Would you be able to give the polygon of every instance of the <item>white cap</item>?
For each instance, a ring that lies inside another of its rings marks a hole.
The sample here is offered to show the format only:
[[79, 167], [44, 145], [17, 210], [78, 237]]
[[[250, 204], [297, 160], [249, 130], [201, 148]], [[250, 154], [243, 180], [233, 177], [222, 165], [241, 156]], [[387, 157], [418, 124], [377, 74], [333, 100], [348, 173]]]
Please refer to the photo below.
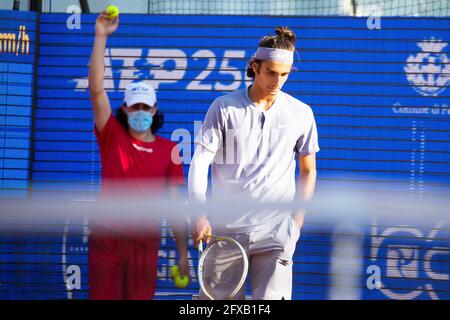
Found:
[[156, 95], [155, 91], [153, 87], [147, 83], [146, 84], [144, 81], [132, 83], [128, 85], [125, 91], [124, 100], [127, 106], [131, 106], [137, 103], [143, 103], [147, 105], [153, 107], [156, 103]]

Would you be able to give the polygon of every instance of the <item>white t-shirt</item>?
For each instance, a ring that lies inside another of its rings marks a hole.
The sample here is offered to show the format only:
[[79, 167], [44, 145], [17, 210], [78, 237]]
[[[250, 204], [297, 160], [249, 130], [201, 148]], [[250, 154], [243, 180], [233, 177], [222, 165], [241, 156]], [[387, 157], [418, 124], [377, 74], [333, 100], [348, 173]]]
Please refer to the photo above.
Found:
[[[212, 167], [212, 196], [246, 197], [263, 201], [288, 202], [294, 200], [296, 189], [295, 173], [296, 155], [308, 155], [319, 151], [317, 129], [313, 113], [310, 107], [284, 92], [280, 92], [271, 108], [266, 111], [254, 105], [249, 97], [248, 88], [235, 91], [218, 98], [211, 104], [195, 143], [204, 147], [216, 154]], [[213, 225], [218, 224], [224, 225], [231, 232], [247, 232], [261, 228], [268, 224], [272, 225], [292, 212], [288, 211], [272, 210], [240, 210], [238, 203], [233, 210], [218, 213], [208, 212], [208, 218]]]

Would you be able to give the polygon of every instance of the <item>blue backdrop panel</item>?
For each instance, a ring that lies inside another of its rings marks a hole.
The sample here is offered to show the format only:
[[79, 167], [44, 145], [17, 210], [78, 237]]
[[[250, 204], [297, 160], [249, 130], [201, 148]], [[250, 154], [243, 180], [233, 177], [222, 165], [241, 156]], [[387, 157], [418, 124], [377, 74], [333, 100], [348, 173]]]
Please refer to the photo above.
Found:
[[36, 15], [32, 13], [25, 13], [5, 11], [0, 11], [0, 32], [1, 36], [0, 47], [0, 159], [0, 198], [21, 197], [26, 196], [29, 176], [32, 104], [34, 73], [36, 31]]

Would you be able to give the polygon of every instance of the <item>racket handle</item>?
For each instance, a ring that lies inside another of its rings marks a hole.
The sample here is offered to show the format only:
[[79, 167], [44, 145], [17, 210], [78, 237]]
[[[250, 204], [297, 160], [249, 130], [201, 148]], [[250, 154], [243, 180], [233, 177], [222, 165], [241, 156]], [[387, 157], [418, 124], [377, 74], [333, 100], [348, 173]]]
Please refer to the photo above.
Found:
[[203, 241], [204, 240], [200, 239], [198, 247], [198, 249], [201, 255], [203, 252]]

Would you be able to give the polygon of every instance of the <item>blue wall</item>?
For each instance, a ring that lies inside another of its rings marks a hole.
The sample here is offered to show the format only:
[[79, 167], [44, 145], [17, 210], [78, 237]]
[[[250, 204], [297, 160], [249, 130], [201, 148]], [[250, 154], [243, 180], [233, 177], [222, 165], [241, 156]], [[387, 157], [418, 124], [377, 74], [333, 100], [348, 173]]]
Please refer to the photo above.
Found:
[[[32, 13], [24, 13], [1, 11], [0, 32], [3, 36], [0, 42], [0, 159], [1, 163], [0, 172], [0, 197], [22, 197], [26, 194], [28, 186], [30, 154], [31, 120], [32, 113], [35, 52], [35, 41], [36, 15]], [[8, 34], [16, 38], [12, 41], [4, 40]], [[29, 41], [23, 41], [28, 35]]]
[[[210, 102], [218, 95], [250, 84], [245, 77], [245, 65], [253, 53], [261, 36], [272, 33], [277, 25], [289, 25], [298, 35], [297, 49], [300, 61], [296, 61], [297, 72], [291, 74], [284, 90], [310, 105], [314, 111], [318, 127], [321, 150], [318, 156], [319, 188], [327, 182], [343, 183], [364, 190], [382, 190], [419, 197], [426, 195], [436, 187], [448, 188], [450, 180], [449, 46], [450, 36], [449, 19], [401, 18], [382, 18], [380, 30], [368, 30], [364, 18], [332, 17], [302, 17], [121, 15], [119, 30], [108, 40], [106, 75], [110, 78], [104, 82], [114, 108], [121, 104], [125, 85], [136, 79], [148, 79], [158, 90], [159, 106], [165, 114], [166, 123], [160, 134], [179, 142], [185, 158], [189, 158], [193, 149], [192, 140], [178, 137], [180, 128], [194, 132], [194, 121], [202, 121]], [[0, 54], [0, 148], [2, 194], [39, 197], [70, 194], [73, 190], [85, 193], [87, 198], [95, 196], [100, 187], [100, 161], [93, 129], [92, 113], [87, 89], [87, 66], [93, 40], [94, 15], [82, 15], [79, 29], [69, 29], [66, 24], [69, 14], [42, 14], [38, 24], [34, 14], [0, 11], [0, 32], [16, 32], [24, 24], [30, 36], [30, 53], [26, 55]], [[390, 226], [380, 221], [368, 221], [363, 245], [360, 290], [364, 299], [416, 299], [449, 298], [449, 237], [432, 232], [438, 221], [428, 229], [412, 225]], [[13, 237], [5, 231], [1, 235], [1, 253], [0, 298], [85, 298], [87, 291], [86, 259], [87, 221], [62, 221], [66, 224], [48, 235], [29, 230], [28, 237]], [[294, 299], [324, 299], [329, 297], [331, 237], [328, 228], [305, 224], [295, 257]], [[174, 245], [170, 238], [162, 237], [158, 292], [174, 291], [167, 278], [167, 264], [173, 264]], [[379, 265], [382, 270], [384, 290], [367, 290], [366, 285], [366, 268], [373, 264]], [[82, 289], [66, 290], [63, 275], [70, 276], [68, 266], [81, 266]], [[194, 281], [187, 292], [195, 292], [198, 284]], [[196, 265], [196, 251], [191, 250], [192, 264]], [[37, 75], [36, 88], [32, 84], [35, 71]], [[32, 105], [35, 110], [31, 125]], [[36, 100], [33, 106], [33, 88]]]

